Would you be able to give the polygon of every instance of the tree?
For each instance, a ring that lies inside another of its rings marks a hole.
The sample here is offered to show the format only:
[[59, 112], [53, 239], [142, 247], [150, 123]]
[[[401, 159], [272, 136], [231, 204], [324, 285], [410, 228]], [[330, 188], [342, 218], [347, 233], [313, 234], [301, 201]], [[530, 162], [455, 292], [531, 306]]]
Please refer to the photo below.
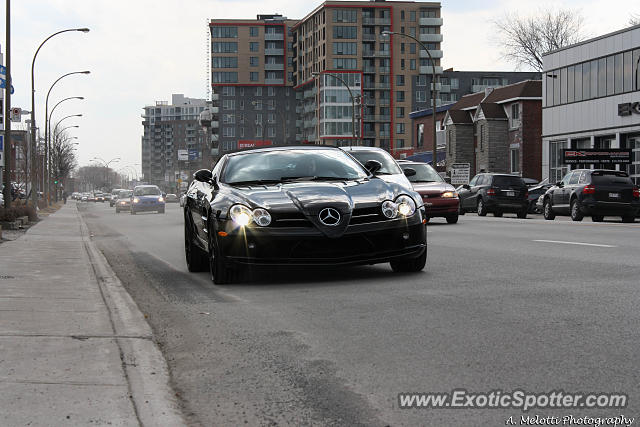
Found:
[[584, 40], [583, 28], [583, 19], [579, 12], [567, 9], [543, 11], [534, 16], [522, 18], [517, 15], [505, 15], [502, 19], [493, 21], [501, 40], [500, 44], [503, 49], [503, 57], [509, 61], [515, 63], [517, 67], [526, 66], [539, 71], [543, 70], [542, 54]]
[[633, 12], [630, 16], [629, 23], [630, 26], [633, 26], [640, 25], [640, 14], [633, 14]]
[[[74, 141], [64, 133], [60, 133], [54, 136], [51, 152], [52, 160], [52, 164], [53, 180], [59, 183], [65, 180], [69, 177], [71, 172], [76, 168], [77, 162], [74, 151], [74, 144], [70, 141]], [[56, 200], [59, 185], [55, 185]]]

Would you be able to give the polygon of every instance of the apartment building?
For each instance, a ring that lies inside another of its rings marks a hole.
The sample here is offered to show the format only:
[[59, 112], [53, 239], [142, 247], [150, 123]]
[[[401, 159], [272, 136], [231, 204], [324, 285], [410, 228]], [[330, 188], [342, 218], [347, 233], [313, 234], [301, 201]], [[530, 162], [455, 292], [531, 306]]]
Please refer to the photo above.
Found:
[[281, 15], [258, 15], [256, 19], [212, 19], [209, 24], [211, 39], [211, 71], [214, 105], [219, 106], [219, 116], [212, 123], [220, 128], [212, 130], [213, 145], [220, 148], [220, 154], [237, 149], [263, 145], [295, 143], [295, 95], [293, 89], [293, 37], [291, 29], [298, 21], [288, 19]]
[[155, 105], [145, 106], [142, 123], [144, 132], [142, 138], [142, 166], [143, 181], [160, 186], [164, 190], [168, 192], [176, 192], [180, 190], [181, 181], [187, 181], [195, 170], [204, 167], [212, 167], [214, 151], [211, 147], [210, 136], [198, 123], [199, 115], [209, 105], [205, 99], [188, 98], [181, 94], [173, 94], [171, 103], [164, 101], [156, 101]]
[[[298, 115], [296, 137], [299, 142], [345, 145], [354, 144], [383, 147], [396, 156], [409, 147], [414, 138], [409, 112], [427, 105], [431, 97], [431, 88], [425, 75], [432, 73], [431, 55], [438, 75], [442, 73], [440, 62], [442, 56], [441, 5], [437, 2], [333, 1], [321, 4], [293, 27], [293, 83], [296, 90], [296, 111]], [[399, 33], [418, 38], [429, 50], [429, 54], [414, 40]], [[386, 30], [397, 34], [385, 35]]]

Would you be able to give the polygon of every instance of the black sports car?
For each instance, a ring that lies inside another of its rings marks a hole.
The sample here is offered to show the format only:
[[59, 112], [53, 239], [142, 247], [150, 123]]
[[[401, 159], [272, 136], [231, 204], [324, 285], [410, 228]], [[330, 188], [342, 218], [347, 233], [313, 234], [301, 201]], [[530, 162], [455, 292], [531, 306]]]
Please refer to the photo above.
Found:
[[419, 195], [409, 188], [377, 178], [374, 174], [381, 164], [372, 160], [364, 167], [348, 154], [336, 147], [318, 146], [263, 148], [227, 154], [220, 159], [212, 171], [204, 169], [196, 172], [188, 191], [184, 210], [186, 262], [190, 271], [210, 270], [214, 282], [218, 284], [233, 282], [242, 266], [259, 264], [270, 265], [294, 264], [301, 265], [369, 264], [389, 262], [395, 272], [421, 271], [426, 263], [426, 247], [425, 212]]

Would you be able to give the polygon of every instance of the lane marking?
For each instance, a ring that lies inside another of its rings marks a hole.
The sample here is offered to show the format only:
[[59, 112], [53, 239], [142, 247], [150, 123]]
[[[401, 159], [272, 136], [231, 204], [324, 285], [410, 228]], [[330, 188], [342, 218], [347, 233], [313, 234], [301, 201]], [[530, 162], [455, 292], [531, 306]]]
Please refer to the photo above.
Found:
[[618, 247], [613, 245], [597, 244], [590, 243], [576, 242], [560, 241], [550, 240], [533, 240], [534, 242], [553, 243], [559, 244], [576, 245], [589, 246], [596, 247], [613, 248]]

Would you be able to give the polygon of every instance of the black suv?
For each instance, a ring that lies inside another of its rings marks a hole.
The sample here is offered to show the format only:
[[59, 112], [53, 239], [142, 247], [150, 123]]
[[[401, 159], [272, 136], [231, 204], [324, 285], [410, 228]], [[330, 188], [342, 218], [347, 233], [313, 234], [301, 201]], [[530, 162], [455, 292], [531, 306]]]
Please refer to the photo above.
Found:
[[545, 219], [553, 220], [557, 214], [564, 215], [570, 215], [573, 221], [581, 221], [584, 216], [591, 216], [593, 222], [601, 222], [604, 216], [620, 216], [623, 222], [634, 222], [636, 215], [640, 209], [640, 199], [638, 187], [634, 185], [628, 174], [622, 171], [595, 169], [579, 169], [568, 172], [561, 182], [557, 183], [544, 194], [543, 211]]
[[526, 218], [528, 209], [528, 189], [525, 183], [521, 177], [507, 174], [487, 173], [482, 173], [473, 177], [469, 184], [461, 185], [457, 190], [459, 194], [460, 204], [460, 214], [464, 214], [467, 211], [476, 211], [479, 216], [485, 216], [488, 212], [492, 212], [496, 217], [502, 216], [503, 212], [510, 212], [517, 213], [518, 218]]

